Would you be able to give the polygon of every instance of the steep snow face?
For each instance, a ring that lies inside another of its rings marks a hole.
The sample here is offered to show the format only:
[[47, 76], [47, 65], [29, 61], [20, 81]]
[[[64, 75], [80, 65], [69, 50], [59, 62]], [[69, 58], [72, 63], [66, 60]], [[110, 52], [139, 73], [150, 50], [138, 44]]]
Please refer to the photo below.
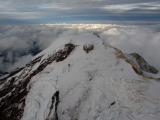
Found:
[[[60, 96], [60, 100], [57, 111], [59, 120], [114, 120], [128, 120], [132, 119], [139, 120], [159, 120], [160, 116], [159, 109], [160, 111], [160, 94], [156, 92], [160, 84], [155, 81], [144, 80], [142, 77], [137, 75], [133, 70], [129, 64], [122, 60], [116, 58], [114, 49], [109, 47], [103, 41], [92, 34], [83, 32], [75, 34], [76, 33], [69, 32], [64, 34], [58, 39], [47, 49], [41, 53], [46, 56], [51, 55], [54, 50], [61, 48], [64, 44], [69, 43], [73, 43], [78, 46], [75, 49], [67, 59], [59, 63], [53, 63], [48, 66], [39, 74], [33, 78], [31, 83], [33, 86], [30, 91], [26, 100], [26, 106], [24, 112], [23, 120], [29, 120], [33, 119], [38, 120], [42, 120], [45, 118], [47, 110], [47, 105], [51, 103], [50, 99], [56, 88], [59, 90]], [[83, 49], [83, 45], [90, 44], [94, 45], [94, 49], [87, 54]], [[38, 103], [42, 106], [40, 107], [36, 107]], [[156, 85], [158, 87], [153, 87]]]
[[[13, 111], [9, 108], [13, 108], [16, 110], [21, 110], [20, 117], [14, 118], [14, 120], [90, 120], [160, 120], [160, 92], [159, 94], [160, 83], [153, 79], [147, 79], [142, 76], [137, 74], [132, 68], [132, 66], [123, 59], [117, 58], [117, 53], [119, 49], [117, 49], [109, 45], [107, 41], [97, 34], [85, 31], [73, 31], [71, 30], [64, 33], [45, 50], [35, 57], [31, 63], [27, 65], [24, 69], [19, 71], [10, 77], [0, 83], [0, 102], [4, 103], [0, 107], [0, 115], [4, 115], [3, 120], [7, 120]], [[16, 101], [14, 105], [10, 101], [7, 96], [16, 97], [14, 93], [19, 93], [14, 91], [20, 85], [24, 82], [23, 86], [19, 92], [24, 89], [25, 94], [20, 97], [23, 102]], [[10, 107], [6, 105], [7, 109], [4, 108], [5, 104], [4, 100], [10, 103]], [[87, 53], [83, 46], [88, 46], [88, 51]], [[13, 88], [12, 90], [8, 90], [9, 87]], [[15, 77], [15, 81], [11, 79]]]

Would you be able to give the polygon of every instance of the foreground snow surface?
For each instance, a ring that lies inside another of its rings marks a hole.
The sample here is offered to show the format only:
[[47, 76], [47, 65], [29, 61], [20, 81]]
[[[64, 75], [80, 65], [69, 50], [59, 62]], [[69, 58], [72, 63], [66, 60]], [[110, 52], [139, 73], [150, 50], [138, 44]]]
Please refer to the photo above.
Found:
[[[49, 65], [40, 73], [32, 78], [31, 83], [30, 81], [31, 89], [26, 100], [26, 105], [24, 111], [23, 120], [43, 120], [46, 118], [46, 114], [49, 110], [48, 106], [51, 104], [51, 98], [55, 91], [59, 89], [60, 95], [60, 101], [58, 107], [58, 116], [59, 120], [160, 120], [160, 96], [159, 92], [160, 84], [159, 82], [152, 80], [146, 80], [136, 74], [133, 70], [129, 64], [122, 60], [116, 58], [114, 49], [109, 47], [105, 42], [91, 33], [81, 32], [75, 33], [69, 32], [64, 34], [59, 38], [53, 42], [51, 46], [39, 55], [45, 55], [43, 59], [49, 55], [53, 54], [57, 49], [61, 48], [65, 44], [71, 42], [78, 46], [76, 48], [67, 59], [59, 63], [53, 63]], [[94, 48], [91, 52], [87, 54], [83, 49], [84, 44], [93, 44]]]
[[[55, 105], [52, 106], [52, 98], [56, 91], [59, 91], [59, 102], [57, 110], [58, 120], [160, 120], [160, 95], [159, 91], [160, 87], [160, 82], [155, 80], [149, 79], [145, 79], [141, 76], [137, 74], [132, 68], [125, 60], [117, 58], [115, 49], [111, 45], [118, 47], [126, 52], [136, 52], [134, 51], [128, 51], [128, 47], [123, 47], [122, 44], [115, 44], [114, 45], [115, 41], [111, 42], [111, 35], [115, 35], [116, 39], [118, 39], [117, 35], [122, 33], [121, 41], [123, 37], [123, 30], [119, 31], [115, 28], [110, 29], [105, 32], [99, 33], [99, 31], [95, 31], [75, 30], [69, 30], [54, 40], [50, 46], [35, 57], [43, 56], [40, 62], [36, 63], [32, 68], [29, 74], [33, 71], [37, 69], [40, 64], [45, 61], [57, 51], [63, 48], [65, 44], [71, 43], [77, 46], [75, 48], [71, 53], [64, 61], [58, 62], [53, 61], [52, 63], [47, 65], [47, 66], [44, 70], [32, 77], [28, 85], [28, 93], [25, 100], [25, 105], [22, 120], [52, 120], [52, 115], [56, 112], [54, 108], [51, 111], [51, 106], [55, 108]], [[95, 46], [88, 54], [84, 50], [84, 45], [91, 45]], [[15, 76], [22, 74], [21, 71]]]

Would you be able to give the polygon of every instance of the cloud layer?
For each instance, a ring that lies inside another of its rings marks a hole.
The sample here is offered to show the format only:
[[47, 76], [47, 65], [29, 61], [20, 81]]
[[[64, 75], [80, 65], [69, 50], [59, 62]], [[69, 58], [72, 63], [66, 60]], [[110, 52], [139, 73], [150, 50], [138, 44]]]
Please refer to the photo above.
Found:
[[14, 69], [17, 67], [23, 66], [31, 60], [34, 55], [35, 55], [44, 49], [48, 47], [50, 43], [62, 33], [63, 33], [64, 29], [53, 29], [47, 28], [43, 26], [30, 26], [26, 25], [22, 26], [10, 25], [1, 25], [0, 28], [0, 71], [9, 71]]
[[[65, 32], [65, 34], [69, 33], [76, 34], [80, 34], [81, 30], [79, 29], [87, 29], [87, 31], [83, 30], [82, 32], [87, 32], [89, 31], [92, 35], [92, 31], [97, 30], [101, 33], [100, 36], [110, 44], [116, 47], [121, 49], [125, 52], [129, 53], [136, 52], [140, 54], [148, 61], [153, 65], [158, 67], [160, 69], [160, 35], [160, 31], [155, 30], [157, 29], [143, 27], [141, 26], [132, 26], [125, 27], [119, 26], [114, 26], [106, 27], [103, 25], [97, 26], [99, 25], [90, 26], [92, 25], [85, 26], [81, 25], [81, 26], [74, 25], [62, 26], [58, 27], [54, 26], [47, 26], [43, 25], [37, 26], [33, 25], [8, 25], [2, 26], [1, 24], [0, 29], [0, 71], [10, 71], [16, 68], [16, 67], [20, 67], [23, 66], [30, 61], [33, 57], [35, 55], [46, 48], [55, 40], [59, 37], [64, 37], [61, 35]], [[69, 29], [74, 28], [74, 30], [67, 32], [66, 31], [71, 30]], [[75, 30], [76, 27], [80, 30]]]
[[119, 28], [113, 28], [107, 31], [105, 31], [101, 34], [102, 38], [104, 38], [107, 42], [113, 46], [118, 48], [122, 50], [127, 53], [131, 53], [135, 52], [140, 54], [141, 55], [150, 63], [155, 66], [159, 69], [160, 69], [160, 35], [160, 31], [157, 31], [154, 29], [143, 27], [141, 26], [131, 27], [127, 26], [129, 27]]

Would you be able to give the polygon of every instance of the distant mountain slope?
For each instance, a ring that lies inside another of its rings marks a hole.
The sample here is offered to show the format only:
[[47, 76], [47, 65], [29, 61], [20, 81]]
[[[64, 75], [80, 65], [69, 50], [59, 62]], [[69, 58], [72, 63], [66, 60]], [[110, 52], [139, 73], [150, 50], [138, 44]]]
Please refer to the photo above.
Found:
[[137, 53], [125, 53], [121, 50], [110, 45], [99, 33], [83, 31], [67, 31], [57, 39], [45, 50], [40, 53], [28, 64], [23, 68], [0, 80], [0, 120], [160, 120], [160, 94], [159, 92], [160, 84], [158, 76], [159, 70], [146, 61], [144, 58]]

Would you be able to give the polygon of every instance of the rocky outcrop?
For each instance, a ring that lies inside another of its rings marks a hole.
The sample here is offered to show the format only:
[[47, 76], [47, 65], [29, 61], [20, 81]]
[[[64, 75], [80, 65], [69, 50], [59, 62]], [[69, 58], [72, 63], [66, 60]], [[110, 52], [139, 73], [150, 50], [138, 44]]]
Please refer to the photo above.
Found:
[[58, 115], [57, 111], [59, 100], [59, 91], [55, 92], [55, 93], [52, 97], [52, 103], [50, 107], [49, 113], [46, 119], [47, 120], [58, 120]]
[[83, 46], [83, 50], [87, 53], [88, 53], [94, 49], [94, 45], [92, 44], [87, 44]]
[[[133, 59], [131, 60], [137, 62], [135, 63], [134, 64], [138, 63], [136, 64], [140, 67], [138, 68], [141, 69], [141, 70], [149, 73], [156, 74], [159, 72], [156, 68], [150, 65], [142, 56], [137, 53], [132, 53], [127, 55], [129, 56]], [[128, 59], [128, 62], [130, 62], [132, 61]]]
[[[154, 77], [152, 77], [147, 75], [146, 73], [153, 74], [158, 74], [159, 71], [154, 67], [149, 64], [142, 56], [137, 53], [129, 53], [131, 54], [126, 54], [123, 56], [126, 62], [127, 62], [131, 65], [133, 69], [136, 73], [145, 77], [152, 78]], [[158, 79], [160, 78], [156, 78], [154, 79]]]
[[[139, 75], [143, 76], [145, 78], [157, 80], [160, 80], [160, 78], [159, 77], [155, 77], [151, 76], [153, 74], [154, 75], [159, 73], [158, 69], [150, 65], [142, 56], [137, 53], [129, 53], [131, 54], [124, 53], [119, 49], [112, 47], [114, 48], [116, 52], [115, 54], [118, 58], [123, 59], [132, 66], [133, 70]], [[148, 73], [150, 74], [147, 74]]]

